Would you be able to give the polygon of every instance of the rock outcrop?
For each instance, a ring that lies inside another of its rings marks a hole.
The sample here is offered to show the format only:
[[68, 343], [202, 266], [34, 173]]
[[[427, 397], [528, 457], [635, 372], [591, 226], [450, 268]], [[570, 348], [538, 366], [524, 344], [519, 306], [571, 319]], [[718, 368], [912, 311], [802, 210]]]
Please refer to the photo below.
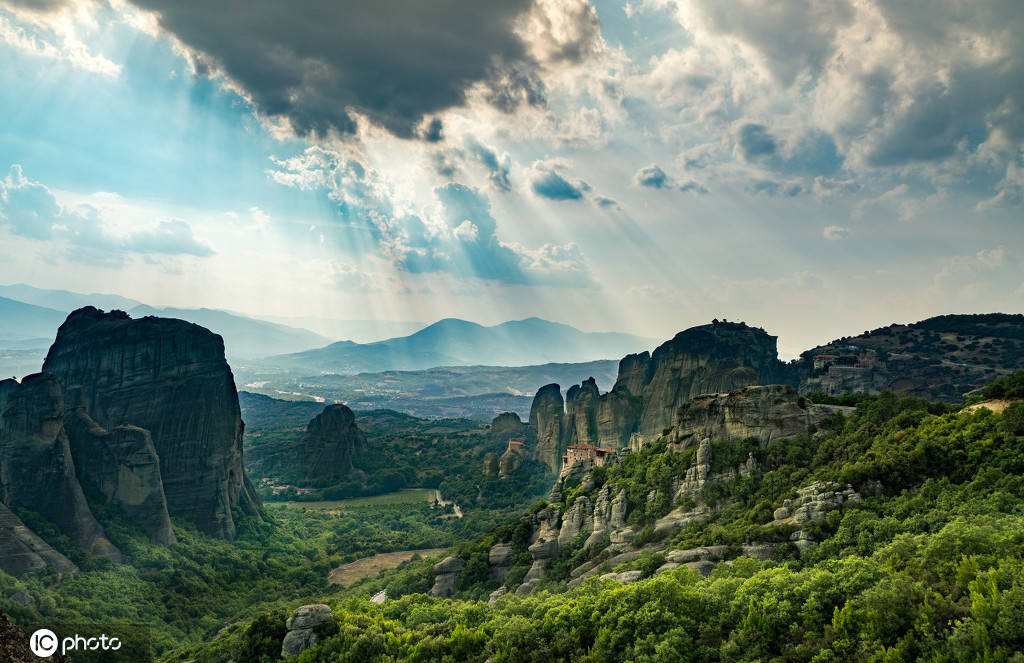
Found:
[[63, 386], [71, 401], [81, 407], [107, 432], [125, 424], [148, 430], [158, 456], [165, 497], [170, 514], [186, 519], [209, 535], [231, 539], [236, 531], [231, 511], [236, 506], [252, 517], [259, 517], [255, 493], [242, 465], [242, 422], [233, 376], [226, 361], [221, 337], [199, 326], [180, 320], [149, 317], [134, 319], [119, 310], [106, 313], [90, 306], [72, 312], [61, 326], [44, 362], [43, 373], [55, 378]]
[[29, 571], [49, 567], [61, 573], [73, 573], [78, 571], [78, 567], [26, 527], [20, 519], [0, 502], [0, 570], [10, 575], [18, 576]]
[[465, 565], [465, 560], [458, 556], [449, 556], [433, 566], [435, 577], [434, 584], [428, 595], [435, 598], [450, 598], [454, 596], [459, 584], [461, 573]]
[[510, 412], [506, 412], [499, 415], [492, 420], [489, 433], [490, 437], [494, 440], [502, 443], [506, 443], [511, 439], [522, 439], [526, 433], [526, 424], [524, 424], [517, 413]]
[[92, 514], [77, 477], [73, 458], [63, 422], [65, 408], [61, 384], [51, 376], [44, 374], [27, 375], [16, 389], [9, 384], [3, 387], [4, 400], [0, 433], [0, 501], [9, 506], [19, 506], [36, 512], [56, 525], [84, 552], [120, 561], [120, 553], [106, 537], [102, 527]]
[[315, 604], [298, 607], [289, 617], [286, 622], [287, 632], [282, 643], [281, 658], [291, 658], [314, 646], [317, 641], [316, 628], [324, 624], [335, 621], [335, 617], [330, 607], [324, 604]]
[[686, 330], [651, 352], [629, 355], [620, 361], [618, 377], [611, 391], [601, 396], [593, 379], [569, 388], [564, 405], [557, 385], [548, 385], [538, 391], [531, 409], [530, 430], [537, 442], [538, 455], [553, 471], [557, 471], [561, 453], [571, 444], [592, 444], [601, 448], [618, 449], [627, 445], [635, 450], [656, 439], [675, 424], [679, 407], [700, 394], [725, 392], [747, 386], [777, 382], [792, 383], [795, 379], [787, 365], [778, 360], [776, 338], [759, 329], [740, 323], [716, 322]]
[[809, 404], [792, 386], [775, 384], [766, 386], [751, 386], [720, 394], [701, 395], [682, 404], [677, 411], [671, 439], [678, 448], [685, 449], [702, 439], [721, 440], [739, 440], [755, 438], [765, 445], [796, 436], [813, 432], [815, 426], [841, 408]]
[[565, 447], [562, 436], [564, 413], [564, 404], [559, 385], [549, 383], [538, 390], [531, 406], [529, 421], [530, 437], [535, 449], [538, 460], [548, 467], [552, 474], [558, 473]]
[[498, 476], [502, 479], [506, 479], [512, 476], [518, 469], [526, 457], [527, 451], [523, 442], [515, 440], [509, 440], [505, 451], [498, 460]]
[[354, 412], [343, 404], [333, 404], [325, 407], [324, 411], [309, 422], [306, 432], [299, 441], [296, 450], [296, 460], [300, 467], [305, 481], [323, 480], [328, 481], [337, 481], [351, 478], [353, 474], [353, 458], [367, 449], [366, 437], [356, 424]]
[[65, 416], [65, 424], [80, 483], [94, 494], [101, 495], [107, 502], [117, 505], [138, 525], [147, 531], [154, 540], [166, 546], [177, 542], [170, 522], [160, 469], [160, 461], [148, 430], [124, 424], [108, 432], [98, 424], [81, 408], [68, 411]]

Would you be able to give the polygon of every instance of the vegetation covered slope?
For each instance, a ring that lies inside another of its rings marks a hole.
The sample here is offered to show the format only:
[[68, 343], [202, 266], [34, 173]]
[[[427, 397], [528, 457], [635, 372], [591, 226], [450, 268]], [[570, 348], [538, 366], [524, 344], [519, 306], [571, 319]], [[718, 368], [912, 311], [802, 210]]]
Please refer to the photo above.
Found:
[[[668, 548], [721, 544], [723, 560], [707, 578], [684, 567], [655, 574], [663, 559], [643, 536], [633, 542], [648, 551], [630, 563], [647, 578], [628, 585], [595, 577], [566, 590], [567, 571], [591, 553], [567, 545], [562, 562], [551, 565], [539, 590], [527, 596], [505, 595], [492, 605], [475, 599], [497, 584], [487, 578], [481, 558], [496, 541], [512, 541], [519, 565], [524, 546], [522, 520], [510, 523], [455, 551], [467, 560], [458, 595], [455, 601], [431, 599], [421, 594], [430, 583], [429, 565], [420, 562], [338, 594], [332, 602], [338, 621], [299, 661], [743, 661], [1024, 661], [1024, 471], [1024, 403], [1015, 403], [998, 414], [983, 408], [971, 412], [887, 393], [863, 399], [850, 416], [836, 415], [817, 434], [764, 448], [748, 442], [718, 443], [713, 451], [722, 467], [753, 452], [760, 469], [749, 476], [705, 487], [701, 497], [721, 507], [706, 522], [683, 527], [655, 547]], [[801, 552], [786, 542], [768, 562], [741, 556], [741, 544], [753, 541], [788, 542], [791, 526], [770, 524], [773, 509], [810, 482], [831, 480], [852, 483], [865, 497], [829, 514], [822, 522], [804, 524], [819, 543]], [[596, 475], [591, 492], [607, 482], [627, 491], [633, 527], [645, 527], [663, 515], [671, 505], [648, 496], [668, 488], [690, 454], [664, 454], [665, 440]], [[286, 612], [279, 611], [236, 626], [212, 644], [166, 656], [167, 661], [277, 661]], [[385, 586], [393, 599], [377, 606], [361, 598]], [[583, 487], [566, 487], [563, 500], [575, 499]]]

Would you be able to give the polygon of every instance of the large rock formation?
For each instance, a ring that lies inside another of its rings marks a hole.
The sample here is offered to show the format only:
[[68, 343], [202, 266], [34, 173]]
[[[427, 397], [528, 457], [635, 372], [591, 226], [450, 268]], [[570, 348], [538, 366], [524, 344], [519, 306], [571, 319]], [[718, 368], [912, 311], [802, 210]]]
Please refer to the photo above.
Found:
[[64, 424], [64, 401], [60, 383], [48, 374], [28, 375], [16, 388], [7, 381], [3, 388], [3, 408], [0, 429], [0, 501], [9, 506], [19, 506], [36, 512], [56, 525], [84, 552], [120, 561], [120, 553], [106, 537], [103, 529], [91, 512], [76, 475], [75, 466]]
[[677, 411], [682, 404], [697, 395], [721, 392], [751, 385], [793, 381], [792, 370], [777, 359], [776, 337], [745, 323], [712, 322], [682, 332], [650, 353], [631, 354], [620, 361], [618, 379], [610, 392], [600, 396], [595, 382], [591, 379], [569, 389], [563, 409], [558, 385], [548, 385], [538, 391], [531, 410], [530, 429], [536, 440], [538, 456], [556, 472], [559, 456], [569, 444], [593, 444], [599, 447], [617, 449], [628, 444], [635, 449], [655, 439], [674, 424]]
[[584, 444], [589, 443], [596, 439], [598, 434], [597, 417], [597, 411], [600, 394], [595, 380], [591, 377], [580, 384], [571, 386], [566, 395], [566, 411], [561, 438], [565, 446], [572, 444]]
[[333, 483], [364, 478], [361, 472], [354, 468], [353, 461], [368, 448], [366, 437], [356, 423], [354, 413], [344, 404], [333, 404], [325, 407], [321, 412], [308, 422], [306, 430], [301, 436], [252, 446], [246, 450], [246, 466], [249, 473], [264, 477], [274, 477], [299, 484], [315, 482]]
[[166, 546], [177, 542], [170, 522], [160, 469], [160, 461], [148, 430], [124, 424], [108, 431], [101, 427], [81, 408], [69, 409], [65, 417], [65, 424], [79, 480], [83, 486], [119, 507], [138, 525], [147, 531], [154, 540]]
[[75, 404], [82, 407], [100, 427], [109, 431], [125, 424], [147, 429], [160, 460], [160, 471], [169, 512], [195, 524], [202, 532], [228, 539], [236, 532], [231, 510], [236, 506], [256, 518], [258, 501], [242, 465], [242, 424], [234, 379], [225, 358], [222, 337], [196, 325], [180, 320], [149, 317], [134, 320], [121, 310], [105, 313], [91, 306], [72, 312], [62, 324], [44, 362], [43, 372], [59, 380]]
[[458, 556], [449, 556], [433, 566], [435, 577], [434, 585], [427, 595], [436, 598], [450, 598], [454, 596], [458, 588], [462, 571], [465, 565], [465, 560]]
[[721, 440], [737, 440], [755, 438], [766, 444], [812, 432], [814, 427], [837, 410], [850, 409], [809, 403], [788, 385], [749, 386], [722, 394], [703, 395], [683, 403], [678, 409], [671, 439], [682, 450], [702, 439]]
[[529, 421], [530, 439], [534, 444], [537, 457], [554, 475], [558, 472], [566, 444], [562, 441], [562, 432], [565, 410], [559, 384], [548, 384], [538, 390], [532, 403]]
[[310, 481], [318, 480], [335, 481], [351, 478], [354, 469], [352, 464], [354, 456], [366, 450], [366, 438], [355, 422], [355, 416], [351, 409], [341, 403], [326, 406], [324, 411], [309, 422], [306, 432], [299, 442], [297, 449], [305, 480]]

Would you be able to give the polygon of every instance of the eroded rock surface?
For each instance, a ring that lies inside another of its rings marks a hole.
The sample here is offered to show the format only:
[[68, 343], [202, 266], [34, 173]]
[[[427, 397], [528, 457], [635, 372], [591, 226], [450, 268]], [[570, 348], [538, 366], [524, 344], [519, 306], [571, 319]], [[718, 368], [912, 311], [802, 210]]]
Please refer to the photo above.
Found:
[[4, 404], [0, 426], [0, 501], [9, 506], [20, 506], [38, 513], [58, 526], [78, 546], [87, 553], [121, 561], [120, 552], [110, 543], [87, 503], [76, 473], [75, 465], [64, 426], [64, 400], [60, 382], [45, 373], [26, 376], [18, 387], [4, 386]]
[[148, 430], [124, 424], [108, 431], [101, 427], [82, 408], [67, 411], [65, 423], [78, 477], [83, 486], [91, 487], [109, 502], [118, 506], [137, 524], [148, 532], [156, 542], [168, 545], [176, 542], [169, 516], [160, 469], [159, 459]]
[[252, 517], [258, 517], [258, 500], [242, 465], [242, 422], [233, 376], [225, 358], [222, 338], [200, 326], [180, 320], [151, 317], [133, 319], [120, 310], [106, 313], [90, 306], [73, 312], [62, 325], [44, 363], [43, 373], [54, 377], [99, 426], [109, 431], [124, 424], [149, 430], [157, 453], [169, 512], [195, 524], [202, 531], [215, 537], [232, 538], [236, 532], [231, 510], [237, 506]]
[[454, 596], [458, 586], [462, 570], [465, 565], [465, 560], [458, 556], [450, 556], [434, 565], [435, 581], [428, 595], [435, 598], [450, 598]]
[[317, 641], [316, 628], [336, 619], [330, 607], [324, 604], [314, 604], [298, 607], [286, 621], [287, 632], [282, 643], [281, 658], [293, 657], [314, 646]]

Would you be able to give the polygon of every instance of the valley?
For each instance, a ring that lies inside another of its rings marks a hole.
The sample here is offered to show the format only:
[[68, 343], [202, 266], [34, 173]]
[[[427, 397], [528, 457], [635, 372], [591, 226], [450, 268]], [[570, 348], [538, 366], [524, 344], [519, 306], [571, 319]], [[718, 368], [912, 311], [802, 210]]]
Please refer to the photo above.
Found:
[[[381, 656], [412, 661], [426, 645], [476, 661], [488, 658], [577, 660], [590, 651], [615, 660], [657, 655], [659, 640], [690, 637], [675, 622], [631, 624], [635, 640], [606, 639], [607, 621], [623, 609], [668, 609], [677, 616], [699, 609], [718, 630], [702, 635], [701, 658], [747, 646], [773, 657], [788, 648], [865, 658], [879, 646], [911, 653], [969, 647], [947, 636], [925, 643], [914, 631], [935, 600], [945, 614], [975, 614], [964, 599], [995, 572], [1012, 588], [1020, 581], [1011, 558], [1024, 517], [1019, 500], [1006, 500], [1024, 475], [1018, 454], [1024, 393], [1020, 316], [949, 316], [839, 339], [787, 363], [778, 360], [774, 337], [759, 328], [723, 320], [687, 329], [654, 349], [611, 361], [504, 368], [476, 366], [328, 377], [324, 385], [356, 390], [370, 386], [414, 394], [424, 408], [441, 393], [485, 388], [497, 381], [514, 384], [527, 403], [494, 416], [417, 416], [308, 390], [316, 400], [288, 400], [237, 389], [219, 336], [185, 321], [84, 308], [69, 315], [45, 357], [42, 373], [0, 383], [0, 487], [4, 489], [0, 518], [0, 608], [16, 625], [42, 619], [145, 624], [154, 632], [153, 655], [166, 663], [277, 660], [293, 609], [327, 602], [336, 627], [305, 646], [315, 655], [336, 648], [359, 652], [379, 632]], [[797, 632], [755, 630], [728, 605], [769, 618], [745, 587], [760, 586], [778, 601], [794, 601], [782, 579], [824, 585], [807, 596], [825, 605], [816, 613], [771, 612], [802, 624]], [[892, 582], [909, 587], [911, 622], [865, 641], [842, 641], [843, 619], [868, 621]], [[577, 613], [558, 627], [517, 615]], [[923, 559], [954, 565], [927, 571]], [[866, 575], [852, 586], [843, 577], [855, 571]], [[425, 608], [435, 612], [424, 622], [411, 617]], [[207, 491], [186, 489], [196, 476]], [[902, 567], [881, 563], [897, 554]]]

